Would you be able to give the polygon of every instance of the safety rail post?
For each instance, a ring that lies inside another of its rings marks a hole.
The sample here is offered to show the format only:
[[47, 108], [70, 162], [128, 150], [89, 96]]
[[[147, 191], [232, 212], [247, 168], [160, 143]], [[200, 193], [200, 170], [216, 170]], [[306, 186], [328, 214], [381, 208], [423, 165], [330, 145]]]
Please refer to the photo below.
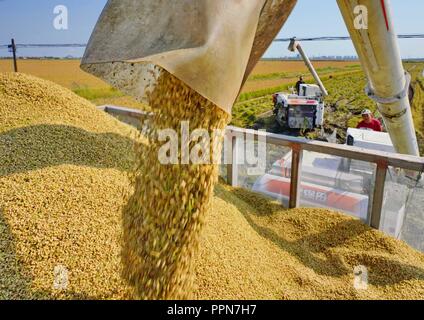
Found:
[[[236, 134], [232, 134], [226, 137], [230, 139], [230, 163], [227, 163], [226, 168], [227, 166], [227, 183], [233, 187], [237, 187], [238, 185], [238, 178], [237, 161], [238, 157], [237, 152], [237, 140], [238, 138]], [[224, 151], [228, 152], [228, 149]]]
[[11, 45], [8, 46], [8, 47], [12, 53], [13, 54], [13, 58], [14, 72], [18, 72], [17, 60], [16, 51], [16, 46], [15, 41], [12, 37], [11, 41]]
[[300, 144], [292, 144], [291, 148], [292, 148], [291, 176], [290, 189], [289, 208], [291, 209], [299, 207], [300, 203], [301, 185], [301, 167], [303, 156], [303, 152], [302, 148]]
[[380, 229], [380, 225], [382, 213], [384, 197], [386, 177], [388, 166], [387, 161], [380, 160], [376, 162], [377, 166], [373, 195], [371, 212], [369, 217], [368, 222], [370, 226], [376, 229]]

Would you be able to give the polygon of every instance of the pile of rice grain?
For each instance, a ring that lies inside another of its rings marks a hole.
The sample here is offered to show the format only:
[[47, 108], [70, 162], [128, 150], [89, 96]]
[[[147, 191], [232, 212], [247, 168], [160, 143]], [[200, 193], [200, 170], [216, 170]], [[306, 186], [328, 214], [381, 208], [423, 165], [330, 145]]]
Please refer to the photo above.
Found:
[[[122, 189], [129, 188], [128, 171], [132, 169], [134, 161], [133, 149], [135, 130], [98, 110], [95, 106], [66, 89], [51, 82], [27, 75], [7, 73], [0, 76], [0, 299], [108, 298], [123, 298], [128, 292], [120, 274], [120, 240], [122, 227], [120, 211], [123, 204]], [[65, 266], [69, 274], [69, 285], [67, 291], [53, 290], [54, 270], [58, 266]]]
[[[248, 191], [218, 184], [211, 208], [207, 216], [201, 238], [200, 253], [196, 258], [196, 298], [232, 300], [245, 299], [329, 299], [424, 299], [424, 254], [414, 250], [406, 244], [369, 227], [357, 220], [342, 214], [323, 209], [302, 208], [290, 210], [283, 209], [280, 204]], [[355, 267], [364, 266], [368, 272], [368, 285], [367, 289], [355, 288]]]
[[[132, 220], [128, 213], [137, 212], [126, 209], [123, 220], [121, 209], [125, 202], [121, 192], [132, 194], [130, 186], [137, 178], [128, 179], [127, 174], [134, 164], [133, 130], [98, 110], [94, 106], [65, 89], [46, 81], [22, 74], [0, 74], [0, 299], [121, 299], [134, 297], [132, 288], [120, 275], [129, 266], [125, 258], [121, 261], [122, 225]], [[280, 205], [252, 193], [218, 184], [205, 217], [204, 226], [200, 233], [199, 252], [194, 255], [193, 268], [195, 274], [193, 291], [184, 293], [199, 299], [424, 299], [424, 255], [406, 245], [341, 214], [319, 209], [284, 210]], [[366, 290], [355, 290], [353, 269], [359, 265], [366, 266], [369, 274], [369, 284]], [[68, 286], [62, 290], [56, 289], [54, 268], [63, 265], [68, 271]], [[139, 152], [146, 152], [152, 148], [146, 142], [139, 145]], [[160, 270], [153, 274], [153, 280], [164, 271]]]

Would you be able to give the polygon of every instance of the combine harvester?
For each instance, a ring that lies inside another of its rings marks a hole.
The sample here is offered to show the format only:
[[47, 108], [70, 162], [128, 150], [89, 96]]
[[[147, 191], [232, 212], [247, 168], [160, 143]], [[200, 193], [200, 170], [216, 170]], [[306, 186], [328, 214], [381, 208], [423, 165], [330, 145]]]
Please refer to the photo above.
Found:
[[[91, 38], [82, 62], [83, 69], [103, 79], [124, 92], [143, 100], [148, 88], [154, 87], [158, 72], [157, 65], [168, 71], [229, 114], [243, 85], [256, 64], [283, 26], [298, 0], [263, 0], [242, 2], [234, 0], [184, 0], [172, 2], [148, 0], [139, 1], [127, 0], [109, 0]], [[364, 132], [353, 129], [348, 130], [348, 144], [374, 150], [394, 151], [401, 154], [420, 156], [408, 96], [410, 77], [404, 70], [391, 16], [389, 0], [337, 0], [340, 9], [369, 82], [365, 93], [375, 101], [389, 133]], [[322, 206], [344, 211], [364, 219], [370, 203], [374, 168], [357, 161], [305, 152], [303, 167], [304, 177], [303, 194], [307, 204], [313, 206]], [[254, 190], [282, 199], [287, 199], [290, 181], [291, 155], [287, 156], [273, 165], [272, 170], [255, 183]], [[324, 113], [322, 99], [326, 93], [319, 81], [318, 88], [305, 86], [305, 97], [316, 109], [315, 119], [308, 119], [308, 126], [313, 127], [322, 124]], [[393, 209], [386, 231], [396, 236], [400, 228], [405, 203], [398, 203]], [[358, 8], [366, 9], [368, 16], [366, 29], [357, 26]], [[292, 42], [292, 50], [302, 50], [298, 43]], [[300, 123], [294, 114], [293, 127], [298, 127]], [[392, 172], [393, 177], [403, 176], [397, 172]], [[290, 119], [286, 117], [285, 123], [290, 124]]]
[[280, 92], [273, 95], [274, 109], [274, 114], [277, 122], [281, 128], [298, 129], [313, 129], [317, 127], [321, 127], [324, 123], [324, 117], [325, 107], [324, 98], [329, 95], [318, 74], [298, 41], [294, 38], [290, 41], [289, 50], [293, 52], [298, 51], [302, 57], [305, 63], [315, 80], [317, 84], [301, 84], [299, 88], [299, 92], [288, 94]]

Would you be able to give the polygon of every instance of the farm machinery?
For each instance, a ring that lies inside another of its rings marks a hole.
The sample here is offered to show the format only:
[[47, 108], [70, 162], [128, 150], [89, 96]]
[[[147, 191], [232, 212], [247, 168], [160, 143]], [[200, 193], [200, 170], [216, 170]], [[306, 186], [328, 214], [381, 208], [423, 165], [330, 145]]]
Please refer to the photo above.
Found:
[[273, 94], [274, 114], [277, 122], [281, 128], [298, 129], [312, 129], [323, 126], [324, 121], [325, 103], [324, 98], [329, 95], [313, 65], [306, 54], [301, 45], [295, 38], [292, 38], [288, 49], [293, 52], [297, 50], [300, 54], [315, 80], [317, 84], [311, 84], [299, 83], [298, 92], [288, 94], [282, 92]]
[[[154, 87], [159, 72], [157, 66], [168, 71], [225, 111], [231, 113], [232, 107], [249, 75], [286, 21], [296, 4], [297, 0], [262, 0], [241, 2], [237, 0], [181, 0], [172, 2], [151, 0], [136, 1], [130, 0], [109, 0], [97, 24], [86, 50], [82, 63], [83, 69], [103, 79], [124, 92], [143, 100], [149, 90]], [[419, 156], [419, 151], [408, 97], [410, 78], [403, 67], [388, 0], [336, 0], [368, 80], [366, 95], [375, 101], [388, 133], [367, 132], [349, 129], [346, 143], [374, 150], [394, 151], [398, 153]], [[303, 166], [305, 177], [302, 187], [304, 197], [310, 206], [324, 206], [349, 212], [362, 218], [369, 204], [373, 167], [341, 158], [309, 153], [305, 157]], [[324, 99], [327, 93], [318, 76], [298, 41], [294, 38], [290, 45], [291, 51], [298, 50], [316, 81], [316, 85], [301, 85], [298, 93], [294, 95], [279, 93], [274, 96], [277, 119], [281, 125], [293, 128], [312, 128], [322, 125], [324, 117]], [[274, 164], [270, 172], [257, 180], [254, 189], [277, 198], [285, 197], [290, 175], [290, 153]], [[394, 218], [389, 230], [396, 234], [405, 204], [393, 206]]]
[[273, 111], [276, 118], [276, 122], [283, 128], [298, 129], [312, 129], [323, 126], [325, 107], [322, 92], [318, 86], [310, 84], [301, 84], [300, 87], [299, 94], [295, 94], [277, 93], [273, 95], [274, 111]]

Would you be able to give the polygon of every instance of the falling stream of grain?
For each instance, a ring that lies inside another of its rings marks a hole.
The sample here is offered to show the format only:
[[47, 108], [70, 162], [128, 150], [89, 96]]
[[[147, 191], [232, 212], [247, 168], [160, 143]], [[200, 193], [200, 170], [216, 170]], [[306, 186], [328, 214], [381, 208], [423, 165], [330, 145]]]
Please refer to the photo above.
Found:
[[[129, 199], [124, 211], [124, 236], [122, 257], [124, 266], [124, 276], [134, 287], [139, 298], [146, 299], [182, 299], [190, 297], [193, 279], [192, 268], [193, 257], [198, 247], [198, 238], [217, 178], [217, 164], [185, 164], [171, 165], [161, 164], [158, 159], [159, 150], [164, 143], [158, 140], [158, 132], [162, 129], [172, 129], [178, 132], [180, 144], [183, 138], [180, 131], [181, 121], [189, 121], [190, 130], [205, 129], [212, 134], [214, 129], [223, 129], [229, 120], [229, 116], [223, 111], [167, 72], [162, 71], [154, 90], [148, 94], [149, 103], [155, 113], [149, 137], [149, 147], [139, 154], [139, 161], [133, 180], [134, 193]], [[179, 158], [181, 161], [181, 148], [179, 148]]]

